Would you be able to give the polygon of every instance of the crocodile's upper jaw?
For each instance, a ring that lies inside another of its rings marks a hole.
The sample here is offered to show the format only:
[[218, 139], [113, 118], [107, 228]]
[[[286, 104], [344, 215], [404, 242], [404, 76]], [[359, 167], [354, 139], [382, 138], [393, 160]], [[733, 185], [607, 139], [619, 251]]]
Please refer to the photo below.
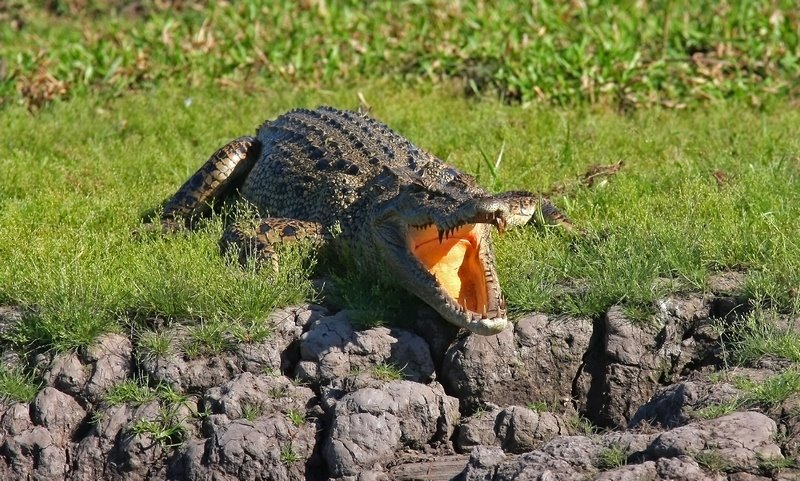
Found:
[[481, 335], [494, 335], [505, 329], [508, 324], [505, 299], [503, 299], [496, 271], [491, 239], [492, 223], [502, 228], [502, 220], [479, 218], [444, 231], [435, 224], [415, 225], [397, 221], [383, 224], [379, 233], [387, 263], [404, 286], [434, 308], [447, 321]]

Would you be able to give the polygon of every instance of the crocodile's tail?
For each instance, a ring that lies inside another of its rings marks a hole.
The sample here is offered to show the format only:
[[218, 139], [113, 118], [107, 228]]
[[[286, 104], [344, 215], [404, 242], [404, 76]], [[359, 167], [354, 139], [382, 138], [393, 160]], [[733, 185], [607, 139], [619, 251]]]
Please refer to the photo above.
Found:
[[251, 136], [244, 136], [231, 141], [214, 153], [196, 173], [192, 175], [164, 205], [160, 221], [164, 231], [172, 231], [190, 227], [195, 220], [211, 213], [213, 204], [222, 201], [229, 194], [238, 188], [257, 160], [261, 142]]

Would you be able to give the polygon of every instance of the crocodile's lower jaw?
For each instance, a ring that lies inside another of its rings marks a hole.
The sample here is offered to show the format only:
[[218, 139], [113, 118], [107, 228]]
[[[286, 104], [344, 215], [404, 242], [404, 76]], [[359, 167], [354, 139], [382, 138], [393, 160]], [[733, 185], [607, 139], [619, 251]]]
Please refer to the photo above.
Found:
[[480, 320], [469, 322], [463, 327], [474, 333], [486, 336], [495, 335], [505, 330], [508, 325], [508, 319], [504, 316], [500, 317], [492, 318], [484, 318]]
[[499, 296], [489, 292], [489, 283], [486, 276], [487, 268], [483, 264], [480, 254], [481, 242], [480, 230], [476, 224], [467, 224], [455, 230], [443, 239], [439, 235], [437, 228], [432, 226], [426, 228], [409, 230], [409, 246], [412, 253], [436, 279], [440, 286], [454, 302], [464, 310], [466, 318], [480, 319], [479, 323], [487, 324], [486, 328], [493, 330], [506, 322], [504, 315], [493, 300]]

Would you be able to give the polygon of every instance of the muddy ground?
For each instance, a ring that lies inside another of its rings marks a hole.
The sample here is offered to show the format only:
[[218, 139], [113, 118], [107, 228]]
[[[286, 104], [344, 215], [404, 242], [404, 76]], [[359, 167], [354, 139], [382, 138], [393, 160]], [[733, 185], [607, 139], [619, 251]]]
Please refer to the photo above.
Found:
[[[427, 310], [418, 312], [407, 328], [375, 327], [364, 330], [353, 328], [352, 313], [314, 305], [297, 306], [272, 313], [276, 331], [266, 342], [239, 345], [221, 354], [191, 358], [176, 353], [157, 357], [143, 349], [137, 338], [108, 333], [89, 349], [53, 356], [39, 353], [26, 360], [6, 349], [4, 364], [36, 363], [44, 374], [43, 387], [32, 402], [0, 404], [0, 479], [73, 480], [124, 479], [226, 480], [355, 479], [576, 480], [800, 480], [800, 396], [794, 395], [778, 406], [761, 407], [739, 402], [747, 396], [729, 380], [738, 375], [760, 381], [794, 366], [779, 359], [767, 359], [752, 368], [724, 368], [725, 335], [746, 311], [746, 303], [735, 295], [740, 278], [731, 273], [713, 279], [710, 292], [676, 296], [660, 300], [650, 321], [631, 320], [623, 307], [613, 307], [597, 319], [533, 314], [518, 319], [513, 328], [489, 338], [458, 332]], [[129, 379], [145, 379], [150, 386], [171, 386], [156, 397], [110, 402], [107, 394]], [[7, 306], [0, 314], [5, 328], [17, 321], [20, 312]], [[178, 327], [169, 333], [178, 346], [184, 333]]]

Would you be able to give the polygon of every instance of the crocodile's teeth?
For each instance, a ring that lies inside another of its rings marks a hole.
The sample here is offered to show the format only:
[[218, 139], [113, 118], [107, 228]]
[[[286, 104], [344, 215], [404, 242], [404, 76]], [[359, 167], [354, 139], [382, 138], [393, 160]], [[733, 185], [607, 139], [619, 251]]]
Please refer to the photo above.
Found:
[[504, 233], [506, 229], [506, 221], [502, 218], [497, 218], [495, 222], [495, 224], [497, 227], [499, 233]]
[[443, 229], [439, 228], [438, 229], [438, 234], [439, 242], [441, 245], [445, 233]]

